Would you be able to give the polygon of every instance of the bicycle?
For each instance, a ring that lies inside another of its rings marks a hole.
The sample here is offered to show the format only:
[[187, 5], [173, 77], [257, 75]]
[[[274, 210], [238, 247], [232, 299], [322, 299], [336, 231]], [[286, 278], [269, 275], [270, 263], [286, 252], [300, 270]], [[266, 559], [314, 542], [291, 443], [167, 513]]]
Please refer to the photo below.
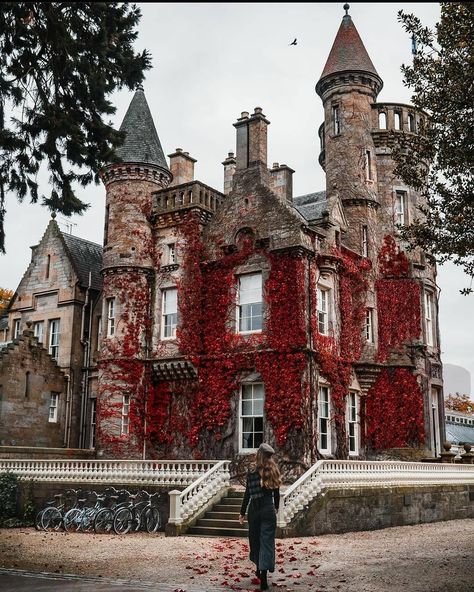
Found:
[[[157, 507], [152, 504], [152, 499], [159, 494], [150, 494], [145, 491], [141, 491], [133, 496], [129, 506], [123, 507], [116, 511], [113, 520], [113, 529], [116, 534], [125, 534], [132, 530], [137, 531], [142, 527], [149, 533], [155, 533], [161, 525], [161, 516]], [[135, 501], [140, 495], [149, 497], [147, 500]]]
[[114, 513], [128, 503], [128, 500], [130, 495], [128, 491], [124, 490], [117, 490], [111, 488], [114, 493], [105, 497], [110, 500], [111, 506], [101, 508], [97, 513], [94, 518], [93, 526], [94, 530], [97, 534], [107, 534], [111, 532], [113, 528]]
[[77, 500], [77, 492], [74, 490], [67, 490], [63, 495], [62, 493], [54, 495], [55, 501], [50, 501], [46, 507], [39, 511], [35, 519], [35, 528], [38, 530], [46, 530], [51, 529], [57, 531], [63, 524], [64, 513], [75, 505]]

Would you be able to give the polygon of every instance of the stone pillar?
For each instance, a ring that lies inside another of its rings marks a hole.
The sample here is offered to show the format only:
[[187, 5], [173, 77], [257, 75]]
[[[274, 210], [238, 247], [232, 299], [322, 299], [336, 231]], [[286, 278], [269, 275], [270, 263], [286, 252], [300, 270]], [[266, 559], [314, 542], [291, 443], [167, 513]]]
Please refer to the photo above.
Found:
[[224, 194], [227, 195], [231, 192], [233, 185], [233, 177], [235, 172], [236, 166], [236, 159], [233, 152], [231, 150], [228, 154], [228, 156], [222, 163], [224, 166]]
[[174, 186], [194, 181], [194, 164], [197, 162], [195, 158], [190, 157], [188, 152], [183, 152], [182, 148], [176, 148], [176, 152], [167, 156], [170, 158], [170, 169], [173, 179], [170, 186]]
[[271, 176], [271, 185], [273, 192], [277, 194], [283, 201], [292, 202], [292, 193], [293, 189], [292, 180], [292, 176], [295, 171], [285, 164], [274, 163], [272, 169], [270, 170]]

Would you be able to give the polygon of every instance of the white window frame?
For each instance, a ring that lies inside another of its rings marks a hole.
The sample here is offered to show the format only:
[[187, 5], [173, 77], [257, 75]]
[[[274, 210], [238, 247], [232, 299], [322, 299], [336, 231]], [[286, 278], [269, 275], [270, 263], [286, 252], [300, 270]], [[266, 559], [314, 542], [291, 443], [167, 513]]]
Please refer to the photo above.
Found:
[[176, 243], [170, 243], [168, 244], [167, 245], [167, 264], [171, 265], [177, 263], [176, 248]]
[[43, 343], [44, 329], [44, 321], [36, 321], [33, 328], [34, 330], [34, 335], [37, 339], [39, 343]]
[[95, 446], [96, 427], [97, 411], [97, 401], [96, 397], [91, 399], [90, 416], [90, 427], [89, 444], [89, 448], [94, 448]]
[[317, 285], [317, 295], [316, 302], [317, 312], [318, 332], [322, 335], [329, 335], [329, 330], [331, 295], [331, 290], [327, 288]]
[[394, 214], [395, 224], [398, 226], [404, 226], [407, 222], [407, 194], [405, 191], [397, 190], [395, 193]]
[[[176, 330], [178, 322], [178, 294], [176, 286], [162, 289], [162, 305], [161, 340], [169, 340], [176, 339]], [[177, 303], [173, 310], [168, 310], [170, 300], [169, 295], [173, 292], [175, 295], [174, 301]]]
[[120, 431], [120, 436], [129, 435], [130, 421], [130, 395], [124, 394], [122, 397], [121, 420]]
[[362, 256], [364, 257], [368, 257], [368, 226], [363, 224], [362, 229], [362, 241], [361, 248]]
[[341, 131], [340, 109], [340, 105], [338, 104], [332, 106], [332, 122], [333, 134], [336, 135], [340, 135]]
[[57, 423], [58, 419], [58, 408], [59, 394], [57, 393], [51, 392], [50, 395], [49, 411], [48, 418], [48, 422], [53, 423]]
[[[264, 411], [265, 399], [264, 383], [261, 382], [245, 383], [240, 386], [239, 409], [239, 453], [254, 453], [263, 441], [265, 422], [265, 415]], [[258, 445], [253, 447], [244, 447], [244, 434], [253, 434], [254, 444], [255, 444], [255, 434], [261, 434], [261, 438], [257, 438]], [[250, 392], [251, 398], [246, 397], [245, 401], [252, 401], [251, 406], [251, 413], [243, 414], [244, 391]], [[244, 431], [244, 419], [252, 419], [252, 432]], [[262, 429], [257, 431], [255, 428], [255, 420], [261, 419]], [[255, 411], [256, 404], [261, 403], [261, 413]]]
[[374, 320], [374, 309], [370, 307], [366, 308], [365, 332], [366, 341], [371, 344], [375, 343]]
[[13, 339], [17, 339], [20, 335], [21, 323], [21, 319], [14, 319], [13, 324]]
[[[331, 421], [330, 417], [331, 413], [331, 403], [330, 388], [325, 385], [320, 385], [318, 388], [318, 448], [320, 453], [330, 455], [332, 448], [331, 438], [332, 439]], [[326, 447], [323, 447], [323, 436], [326, 436]]]
[[114, 297], [106, 299], [107, 317], [107, 337], [113, 337], [115, 334], [115, 314], [116, 310], [115, 303], [116, 299]]
[[428, 290], [424, 291], [425, 299], [424, 297], [425, 319], [426, 341], [428, 346], [434, 347], [436, 343], [435, 334], [434, 296], [434, 292]]
[[49, 353], [53, 359], [57, 360], [59, 353], [60, 331], [60, 319], [50, 319], [49, 322], [49, 345], [48, 349]]
[[[237, 333], [242, 334], [246, 334], [261, 333], [263, 326], [263, 281], [262, 272], [258, 272], [254, 273], [251, 273], [239, 275], [237, 279], [238, 284], [237, 295], [236, 325]], [[260, 282], [258, 288], [251, 290], [242, 290], [242, 280], [245, 278], [252, 278], [251, 277], [260, 278]], [[258, 319], [260, 319], [260, 327], [258, 328], [247, 330], [241, 330], [241, 324], [244, 319], [249, 319], [252, 327], [256, 324], [258, 324]], [[259, 291], [259, 300], [248, 300], [248, 297], [244, 294], [247, 292]], [[260, 304], [261, 315], [253, 314], [253, 306]], [[250, 306], [250, 316], [243, 316], [243, 306]]]
[[347, 410], [346, 414], [347, 420], [347, 425], [348, 447], [349, 456], [358, 456], [360, 452], [360, 432], [359, 411], [360, 399], [358, 393], [355, 391], [349, 391], [347, 398]]

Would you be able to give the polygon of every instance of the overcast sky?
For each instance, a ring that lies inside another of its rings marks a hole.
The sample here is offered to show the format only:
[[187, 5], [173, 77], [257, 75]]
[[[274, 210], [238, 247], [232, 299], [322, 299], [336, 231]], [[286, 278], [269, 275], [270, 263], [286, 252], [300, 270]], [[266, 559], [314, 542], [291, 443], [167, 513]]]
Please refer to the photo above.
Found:
[[[166, 155], [180, 147], [196, 159], [196, 178], [220, 190], [223, 184], [223, 161], [229, 150], [235, 150], [235, 129], [232, 125], [243, 110], [252, 112], [259, 105], [271, 122], [269, 129], [269, 163], [284, 163], [295, 169], [294, 192], [298, 195], [325, 189], [324, 174], [318, 163], [319, 145], [317, 130], [323, 119], [322, 103], [314, 90], [327, 58], [343, 15], [343, 3], [139, 3], [143, 13], [136, 48], [150, 50], [154, 68], [148, 73], [144, 89]], [[398, 9], [413, 12], [429, 27], [439, 19], [439, 3], [351, 3], [350, 14], [384, 84], [378, 101], [410, 103], [411, 92], [403, 85], [400, 65], [411, 61], [411, 41], [397, 20]], [[470, 281], [458, 268], [448, 265], [439, 270], [441, 344], [443, 361], [466, 367], [474, 380], [474, 296], [460, 296], [459, 289], [469, 286]], [[7, 198], [6, 240], [7, 256], [0, 255], [0, 286], [15, 290], [30, 261], [30, 247], [41, 239], [50, 216], [44, 208], [26, 203], [19, 205], [11, 194]], [[76, 235], [100, 243], [102, 239], [105, 193], [102, 186], [92, 186], [79, 192], [81, 199], [91, 204], [87, 214], [66, 220], [58, 215], [58, 222]], [[119, 126], [133, 95], [124, 90], [111, 97], [117, 109], [113, 124]], [[297, 46], [289, 45], [296, 36]]]

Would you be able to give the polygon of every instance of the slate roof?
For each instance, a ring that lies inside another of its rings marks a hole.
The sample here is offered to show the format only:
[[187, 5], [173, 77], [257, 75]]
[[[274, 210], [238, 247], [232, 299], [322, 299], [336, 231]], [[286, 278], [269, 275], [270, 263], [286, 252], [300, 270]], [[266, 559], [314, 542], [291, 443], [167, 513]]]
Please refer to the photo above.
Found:
[[0, 318], [0, 331], [2, 331], [8, 328], [8, 317], [6, 316]]
[[454, 444], [465, 443], [474, 444], [474, 426], [463, 425], [446, 422], [445, 426], [446, 432], [446, 439]]
[[62, 234], [74, 268], [78, 276], [81, 287], [87, 287], [89, 284], [89, 271], [92, 271], [91, 282], [91, 289], [100, 290], [102, 285], [102, 280], [100, 272], [102, 265], [102, 256], [103, 250], [102, 245], [97, 244], [87, 240], [72, 235], [68, 233], [62, 232]]
[[317, 220], [322, 218], [325, 212], [329, 212], [328, 208], [329, 204], [326, 198], [326, 191], [317, 192], [295, 197], [293, 199], [294, 206], [301, 215], [309, 222]]
[[369, 56], [350, 15], [346, 14], [343, 18], [325, 66], [321, 75], [320, 79], [337, 72], [348, 71], [362, 71], [371, 73], [379, 76]]
[[144, 163], [148, 163], [156, 165], [164, 169], [169, 170], [147, 101], [144, 92], [142, 88], [138, 88], [135, 93], [119, 130], [126, 133], [125, 139], [123, 145], [115, 151], [116, 153], [123, 162]]

